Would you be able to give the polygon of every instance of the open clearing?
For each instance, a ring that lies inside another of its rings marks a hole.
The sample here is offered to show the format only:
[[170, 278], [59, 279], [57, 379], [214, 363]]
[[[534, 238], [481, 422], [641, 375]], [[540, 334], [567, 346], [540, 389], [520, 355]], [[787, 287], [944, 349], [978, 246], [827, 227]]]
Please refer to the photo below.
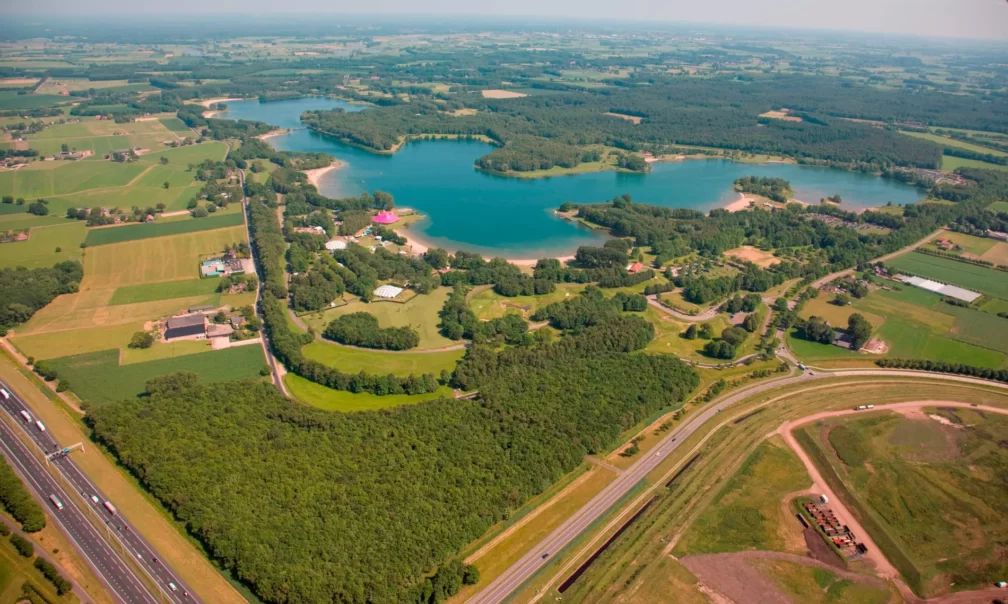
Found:
[[465, 350], [453, 350], [440, 352], [387, 352], [356, 349], [316, 340], [302, 348], [305, 357], [350, 374], [362, 371], [381, 375], [392, 374], [400, 376], [429, 373], [437, 377], [442, 370], [453, 371], [457, 362], [464, 356]]
[[490, 99], [507, 99], [524, 97], [529, 95], [520, 92], [498, 89], [481, 90], [482, 97]]
[[635, 116], [618, 113], [610, 112], [604, 112], [603, 115], [611, 116], [620, 118], [631, 122], [636, 125], [641, 123], [643, 118], [639, 116]]
[[762, 113], [759, 117], [779, 120], [793, 122], [801, 122], [803, 121], [801, 117], [794, 115], [790, 115], [788, 109], [782, 109], [778, 110], [772, 110]]
[[[430, 401], [442, 397], [452, 397], [452, 390], [447, 387], [441, 387], [436, 392], [420, 395], [394, 395], [380, 396], [367, 393], [353, 393], [346, 391], [333, 390], [300, 377], [291, 373], [284, 375], [284, 382], [294, 398], [301, 402], [327, 411], [346, 412], [371, 411]], [[371, 369], [377, 373], [376, 368]]]
[[733, 257], [746, 262], [751, 262], [762, 268], [766, 268], [780, 262], [778, 258], [774, 257], [772, 252], [761, 250], [753, 246], [745, 245], [740, 247], [725, 251], [726, 256]]
[[520, 312], [526, 319], [540, 307], [578, 295], [586, 286], [579, 284], [557, 284], [555, 292], [537, 296], [526, 296], [506, 297], [496, 293], [490, 287], [475, 291], [468, 300], [469, 306], [480, 320], [488, 320], [502, 317], [509, 312]]
[[86, 354], [52, 359], [51, 364], [61, 378], [69, 382], [74, 393], [82, 400], [95, 405], [102, 405], [133, 397], [143, 392], [145, 383], [155, 377], [179, 371], [188, 371], [198, 374], [206, 382], [224, 381], [242, 379], [256, 379], [266, 362], [261, 345], [246, 345], [208, 352], [120, 366], [118, 362], [119, 350], [109, 350]]
[[962, 590], [987, 586], [1008, 572], [1008, 561], [1000, 541], [1008, 531], [1008, 502], [998, 473], [1008, 461], [1008, 453], [1002, 445], [1008, 438], [1008, 419], [1002, 415], [964, 407], [942, 407], [937, 403], [918, 412], [908, 408], [904, 415], [888, 412], [827, 419], [804, 428], [803, 448], [813, 447], [810, 456], [843, 500], [854, 511], [884, 553], [918, 594], [935, 595], [947, 591], [950, 584]]
[[786, 543], [779, 529], [785, 521], [785, 511], [780, 503], [787, 494], [809, 488], [811, 481], [797, 458], [784, 444], [779, 437], [774, 437], [759, 446], [730, 480], [723, 487], [707, 509], [696, 520], [675, 547], [676, 554], [729, 552], [753, 549], [786, 550]]
[[317, 333], [322, 333], [327, 325], [338, 317], [354, 312], [366, 312], [376, 317], [381, 328], [400, 327], [410, 327], [420, 335], [420, 341], [417, 350], [444, 348], [459, 343], [444, 337], [440, 334], [437, 326], [439, 322], [438, 314], [451, 292], [449, 288], [441, 287], [428, 294], [414, 296], [405, 303], [378, 301], [367, 303], [354, 300], [343, 306], [317, 313], [307, 314], [299, 318], [307, 325], [314, 328]]

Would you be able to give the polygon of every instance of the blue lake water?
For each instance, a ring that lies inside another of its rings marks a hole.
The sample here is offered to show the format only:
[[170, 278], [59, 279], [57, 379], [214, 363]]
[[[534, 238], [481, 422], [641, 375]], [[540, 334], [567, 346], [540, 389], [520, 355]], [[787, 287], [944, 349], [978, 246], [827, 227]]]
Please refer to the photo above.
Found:
[[429, 218], [411, 228], [422, 240], [451, 249], [463, 249], [514, 258], [531, 258], [572, 253], [579, 245], [601, 242], [602, 236], [553, 216], [551, 211], [565, 201], [582, 203], [603, 202], [627, 192], [637, 202], [705, 211], [738, 199], [731, 186], [736, 178], [748, 175], [779, 177], [791, 182], [796, 198], [814, 203], [823, 197], [839, 194], [843, 198], [842, 207], [848, 210], [916, 202], [923, 196], [917, 189], [895, 181], [834, 169], [788, 164], [745, 164], [719, 159], [655, 163], [648, 174], [632, 174], [609, 171], [539, 179], [523, 179], [495, 176], [474, 169], [474, 160], [494, 149], [486, 143], [459, 141], [424, 141], [409, 143], [393, 155], [377, 155], [300, 128], [299, 116], [303, 111], [339, 107], [352, 112], [365, 107], [323, 97], [271, 102], [246, 101], [230, 102], [224, 118], [260, 120], [293, 131], [269, 140], [280, 150], [326, 152], [348, 164], [326, 175], [320, 183], [321, 192], [332, 197], [352, 196], [364, 191], [385, 190], [394, 196], [398, 206], [413, 208]]

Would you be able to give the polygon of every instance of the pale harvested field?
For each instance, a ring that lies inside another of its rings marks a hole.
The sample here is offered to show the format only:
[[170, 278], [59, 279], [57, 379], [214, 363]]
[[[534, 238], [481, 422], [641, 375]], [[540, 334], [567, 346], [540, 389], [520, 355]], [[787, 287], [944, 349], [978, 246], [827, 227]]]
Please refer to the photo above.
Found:
[[602, 114], [609, 116], [617, 117], [631, 122], [636, 125], [641, 123], [642, 118], [637, 116], [633, 116], [624, 114], [609, 112], [605, 112]]
[[991, 262], [997, 265], [1008, 265], [1008, 243], [1003, 242], [999, 242], [979, 257], [983, 260]]
[[752, 246], [745, 245], [725, 252], [725, 255], [736, 258], [740, 260], [753, 263], [762, 268], [771, 266], [780, 262], [778, 258], [774, 257], [772, 253], [764, 251]]
[[0, 80], [0, 87], [22, 87], [35, 85], [39, 80], [39, 78], [5, 78]]
[[502, 99], [519, 98], [527, 96], [526, 94], [518, 92], [499, 89], [482, 90], [481, 93], [484, 98], [495, 99]]
[[785, 109], [783, 110], [777, 110], [767, 111], [759, 116], [763, 117], [785, 121], [796, 122], [804, 121], [800, 117], [789, 115], [789, 110]]

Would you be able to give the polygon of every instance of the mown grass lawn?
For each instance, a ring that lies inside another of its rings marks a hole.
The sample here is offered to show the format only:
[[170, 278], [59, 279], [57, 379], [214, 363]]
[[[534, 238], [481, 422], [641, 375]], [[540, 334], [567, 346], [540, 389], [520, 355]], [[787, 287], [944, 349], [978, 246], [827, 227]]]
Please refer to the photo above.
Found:
[[442, 370], [453, 371], [457, 362], [464, 356], [465, 350], [455, 350], [440, 352], [386, 352], [354, 349], [327, 342], [315, 341], [302, 348], [305, 357], [350, 374], [364, 372], [381, 375], [392, 374], [400, 376], [429, 373], [437, 377]]
[[130, 285], [116, 288], [114, 293], [108, 304], [112, 306], [148, 302], [158, 300], [189, 297], [215, 294], [220, 282], [220, 278], [198, 278], [182, 280]]
[[437, 392], [420, 395], [394, 395], [380, 396], [368, 393], [355, 393], [330, 389], [293, 374], [286, 374], [283, 381], [294, 397], [302, 403], [330, 411], [346, 412], [371, 411], [419, 403], [453, 395], [452, 390], [447, 387], [441, 387]]

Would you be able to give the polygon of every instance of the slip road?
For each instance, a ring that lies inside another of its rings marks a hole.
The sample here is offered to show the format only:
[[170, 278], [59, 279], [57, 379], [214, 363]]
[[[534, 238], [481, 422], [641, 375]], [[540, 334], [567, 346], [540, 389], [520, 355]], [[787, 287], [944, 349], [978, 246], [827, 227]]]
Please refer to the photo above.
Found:
[[724, 409], [753, 395], [769, 389], [822, 378], [865, 376], [892, 377], [915, 377], [981, 384], [996, 387], [1008, 387], [993, 381], [936, 373], [896, 370], [862, 370], [828, 371], [817, 370], [813, 372], [806, 371], [796, 376], [755, 385], [737, 392], [707, 407], [679, 430], [664, 437], [653, 451], [626, 470], [604, 489], [480, 592], [468, 600], [466, 604], [495, 604], [504, 601], [551, 561], [553, 557], [563, 550], [625, 496], [637, 483], [641, 481], [685, 440], [708, 421]]
[[[191, 591], [163, 561], [151, 545], [143, 538], [120, 512], [112, 514], [103, 507], [104, 501], [115, 501], [101, 492], [80, 470], [68, 455], [57, 456], [50, 461], [92, 510], [80, 508], [77, 500], [68, 494], [46, 470], [36, 456], [24, 446], [5, 422], [0, 423], [5, 454], [12, 460], [21, 475], [26, 478], [50, 513], [64, 528], [97, 572], [120, 600], [130, 603], [172, 601], [180, 604], [200, 602]], [[35, 424], [36, 418], [30, 409], [7, 384], [0, 382], [1, 386], [10, 394], [10, 399], [0, 396], [0, 405], [43, 452], [51, 454], [62, 450], [63, 446], [56, 442], [49, 432], [39, 430]], [[161, 593], [150, 594], [147, 587], [102, 538], [98, 528], [102, 528], [122, 545], [142, 568], [157, 582]], [[48, 498], [54, 493], [64, 505], [64, 510], [58, 510]], [[22, 411], [29, 414], [31, 421], [25, 421]], [[99, 499], [96, 504], [92, 497]]]

